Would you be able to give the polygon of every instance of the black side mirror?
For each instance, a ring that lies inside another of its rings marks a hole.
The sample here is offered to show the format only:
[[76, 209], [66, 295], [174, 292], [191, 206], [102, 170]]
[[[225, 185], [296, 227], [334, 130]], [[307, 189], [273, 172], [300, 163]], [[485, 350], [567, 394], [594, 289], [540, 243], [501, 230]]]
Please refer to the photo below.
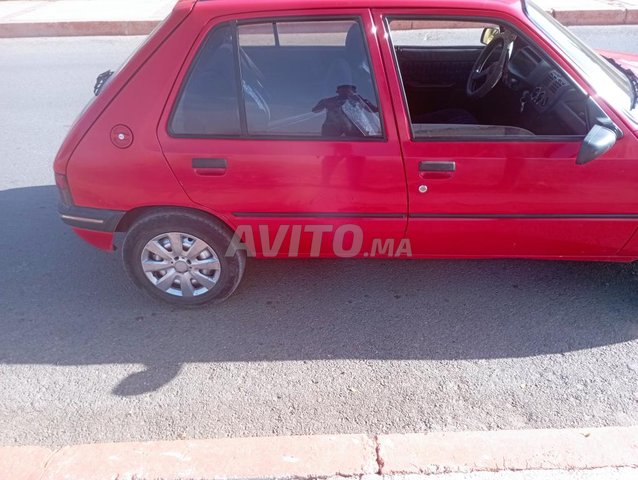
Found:
[[611, 129], [598, 125], [594, 125], [585, 138], [577, 157], [576, 163], [579, 165], [583, 165], [601, 156], [609, 151], [615, 144], [617, 140], [617, 134]]

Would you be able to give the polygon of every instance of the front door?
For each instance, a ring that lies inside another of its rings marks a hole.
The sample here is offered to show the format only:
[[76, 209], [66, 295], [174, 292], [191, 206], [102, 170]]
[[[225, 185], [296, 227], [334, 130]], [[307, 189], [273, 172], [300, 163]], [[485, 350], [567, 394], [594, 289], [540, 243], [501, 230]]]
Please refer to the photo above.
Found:
[[[409, 200], [409, 220], [408, 233], [415, 254], [424, 256], [465, 257], [612, 257], [619, 252], [637, 228], [638, 196], [637, 192], [638, 172], [634, 161], [627, 159], [636, 149], [634, 136], [627, 133], [608, 154], [586, 165], [576, 166], [576, 158], [596, 106], [569, 74], [533, 41], [534, 34], [525, 24], [503, 19], [494, 10], [483, 13], [422, 9], [374, 12], [378, 31], [390, 33], [379, 37], [392, 90], [395, 106], [405, 162]], [[430, 71], [433, 50], [458, 52], [458, 59], [447, 58], [449, 65], [442, 67], [438, 62], [436, 68], [448, 72], [464, 69], [467, 75], [478, 69], [477, 79], [466, 88], [463, 100], [459, 100], [458, 92], [442, 92], [434, 103], [414, 94], [415, 83], [423, 91], [429, 90], [417, 73]], [[469, 71], [465, 66], [467, 58], [480, 42], [484, 27], [502, 26], [501, 45], [492, 46], [492, 54]], [[504, 76], [491, 88], [482, 88], [499, 64], [505, 58]], [[422, 50], [422, 66], [414, 65]]]

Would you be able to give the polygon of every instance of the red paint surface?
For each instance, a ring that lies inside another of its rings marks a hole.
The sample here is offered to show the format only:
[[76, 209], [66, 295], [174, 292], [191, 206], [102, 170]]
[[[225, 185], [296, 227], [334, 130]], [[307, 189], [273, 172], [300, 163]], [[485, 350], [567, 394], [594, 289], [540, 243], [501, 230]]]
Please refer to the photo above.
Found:
[[[55, 161], [55, 172], [67, 175], [77, 206], [125, 211], [144, 206], [183, 206], [210, 212], [234, 229], [243, 224], [254, 227], [259, 240], [259, 225], [264, 225], [272, 239], [282, 223], [306, 226], [355, 224], [365, 230], [367, 247], [373, 238], [398, 239], [408, 234], [416, 257], [515, 257], [628, 260], [638, 257], [638, 250], [630, 240], [638, 227], [638, 219], [577, 218], [586, 215], [638, 214], [638, 144], [630, 120], [603, 103], [603, 110], [620, 126], [625, 135], [607, 155], [582, 167], [575, 164], [579, 142], [413, 142], [390, 46], [384, 33], [383, 16], [389, 14], [488, 16], [508, 20], [540, 45], [593, 97], [596, 93], [525, 18], [518, 0], [488, 3], [475, 0], [442, 0], [424, 5], [421, 0], [354, 0], [346, 3], [329, 0], [273, 0], [266, 5], [260, 0], [219, 0], [195, 3], [180, 1], [169, 19], [120, 72], [113, 77], [72, 128]], [[168, 115], [189, 65], [207, 31], [217, 23], [231, 19], [304, 15], [360, 15], [365, 27], [387, 138], [380, 142], [176, 139], [167, 134]], [[228, 159], [228, 167], [223, 175], [200, 175], [191, 167], [192, 158], [211, 156]], [[417, 167], [421, 160], [456, 161], [456, 171], [451, 175], [422, 179]], [[109, 137], [113, 126], [125, 123], [135, 134], [135, 142], [127, 149], [116, 148]], [[97, 248], [112, 249], [112, 235], [75, 229], [80, 236]], [[287, 218], [236, 217], [235, 212], [307, 213]], [[353, 213], [352, 218], [310, 218], [326, 212]], [[311, 248], [307, 240], [303, 240], [301, 256]], [[446, 218], [409, 218], [409, 216], [439, 215]], [[429, 186], [426, 195], [418, 192], [422, 184]], [[324, 248], [321, 255], [331, 255], [331, 249]]]
[[81, 238], [88, 243], [93, 246], [101, 250], [108, 251], [114, 251], [113, 242], [114, 234], [107, 232], [101, 232], [82, 229], [73, 227], [74, 232]]

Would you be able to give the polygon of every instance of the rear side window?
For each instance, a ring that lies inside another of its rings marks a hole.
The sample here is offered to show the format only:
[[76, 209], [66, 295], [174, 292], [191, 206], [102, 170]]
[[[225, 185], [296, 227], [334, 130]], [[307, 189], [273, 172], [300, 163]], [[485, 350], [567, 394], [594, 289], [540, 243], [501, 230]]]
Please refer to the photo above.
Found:
[[200, 136], [238, 136], [242, 133], [238, 105], [238, 85], [234, 57], [232, 30], [228, 24], [215, 29], [209, 36], [198, 54], [190, 71], [173, 114], [170, 124], [171, 133], [177, 135]]
[[[381, 133], [378, 103], [363, 32], [357, 20], [279, 21], [267, 24], [239, 25], [239, 42], [241, 57], [241, 70], [246, 108], [248, 134], [255, 136], [348, 137], [379, 137]], [[276, 43], [275, 47], [266, 45], [258, 46], [252, 39], [254, 31], [268, 28], [274, 28]]]
[[378, 139], [383, 137], [376, 89], [363, 30], [357, 19], [279, 20], [233, 24], [216, 28], [205, 42], [192, 67], [174, 111], [170, 126], [171, 133], [178, 136], [238, 136], [260, 138], [337, 138]]

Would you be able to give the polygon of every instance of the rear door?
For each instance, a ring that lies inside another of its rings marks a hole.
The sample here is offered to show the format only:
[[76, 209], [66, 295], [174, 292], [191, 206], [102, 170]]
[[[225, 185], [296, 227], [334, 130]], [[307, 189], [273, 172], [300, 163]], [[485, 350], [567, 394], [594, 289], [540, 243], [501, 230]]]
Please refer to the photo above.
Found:
[[[237, 228], [251, 229], [256, 253], [271, 256], [366, 255], [375, 238], [398, 240], [406, 233], [407, 200], [404, 170], [385, 75], [375, 78], [373, 72], [383, 67], [376, 40], [368, 49], [368, 37], [374, 38], [370, 11], [366, 10], [343, 10], [338, 16], [317, 10], [304, 17], [283, 12], [269, 18], [244, 16], [216, 20], [203, 32], [178, 79], [158, 129], [161, 144], [170, 165], [192, 200]], [[344, 95], [358, 100], [345, 104]]]

